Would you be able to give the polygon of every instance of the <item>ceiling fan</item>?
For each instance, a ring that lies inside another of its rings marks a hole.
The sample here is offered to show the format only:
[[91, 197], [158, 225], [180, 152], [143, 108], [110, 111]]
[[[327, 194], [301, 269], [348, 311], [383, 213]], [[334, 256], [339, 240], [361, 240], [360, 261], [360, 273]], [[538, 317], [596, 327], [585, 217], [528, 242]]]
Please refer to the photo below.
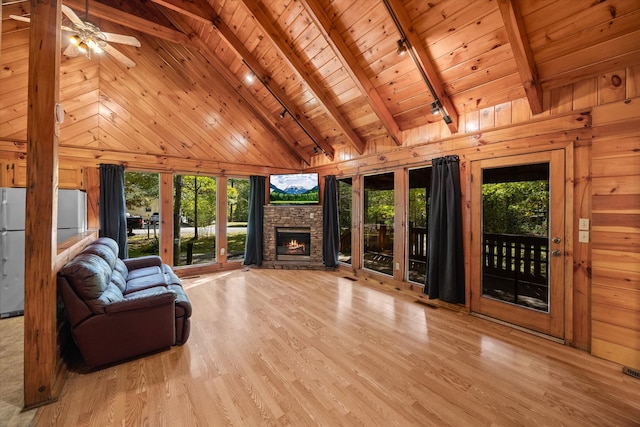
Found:
[[[62, 25], [61, 29], [70, 33], [69, 39], [70, 43], [63, 53], [66, 57], [75, 57], [82, 53], [90, 59], [92, 54], [105, 52], [131, 69], [137, 64], [132, 60], [110, 45], [109, 42], [118, 43], [137, 47], [141, 46], [139, 40], [134, 37], [125, 35], [105, 32], [101, 31], [97, 26], [88, 21], [84, 21], [78, 17], [76, 13], [68, 6], [62, 5], [62, 13], [70, 20], [70, 25]], [[17, 15], [8, 16], [12, 19], [24, 22], [30, 22], [30, 18]], [[85, 20], [88, 16], [88, 7], [85, 18]]]

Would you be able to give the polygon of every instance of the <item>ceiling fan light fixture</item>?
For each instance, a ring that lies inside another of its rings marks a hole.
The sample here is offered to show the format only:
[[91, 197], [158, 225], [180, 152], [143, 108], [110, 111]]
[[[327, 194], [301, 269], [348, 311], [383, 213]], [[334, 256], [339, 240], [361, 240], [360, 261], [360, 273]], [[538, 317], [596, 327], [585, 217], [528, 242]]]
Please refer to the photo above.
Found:
[[82, 41], [81, 40], [77, 47], [83, 53], [87, 53], [89, 50], [89, 48], [86, 42]]
[[77, 47], [78, 46], [79, 46], [82, 41], [82, 39], [77, 35], [70, 35], [69, 38], [70, 42]]

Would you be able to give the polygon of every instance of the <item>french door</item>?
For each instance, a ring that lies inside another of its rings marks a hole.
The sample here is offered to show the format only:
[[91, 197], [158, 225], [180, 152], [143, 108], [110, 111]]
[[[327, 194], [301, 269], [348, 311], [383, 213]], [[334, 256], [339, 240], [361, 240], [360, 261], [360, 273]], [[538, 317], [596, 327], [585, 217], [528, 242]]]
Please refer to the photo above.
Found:
[[471, 311], [562, 339], [564, 335], [565, 208], [565, 162], [563, 149], [545, 152], [473, 161], [471, 165], [471, 227], [472, 231], [471, 264]]

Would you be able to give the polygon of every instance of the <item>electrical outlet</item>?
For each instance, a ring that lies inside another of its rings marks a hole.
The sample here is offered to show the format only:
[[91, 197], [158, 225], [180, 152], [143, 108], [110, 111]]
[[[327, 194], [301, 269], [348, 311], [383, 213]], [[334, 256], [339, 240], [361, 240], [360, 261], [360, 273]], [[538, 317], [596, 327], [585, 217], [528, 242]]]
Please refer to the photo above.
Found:
[[220, 248], [220, 254], [223, 255], [225, 254], [225, 248]]
[[396, 263], [396, 270], [399, 271], [400, 269], [400, 264], [398, 263]]
[[314, 217], [314, 213], [312, 213], [314, 212], [310, 213], [310, 219], [313, 219]]
[[579, 230], [584, 231], [588, 231], [589, 229], [589, 219], [585, 218], [580, 218], [579, 221]]

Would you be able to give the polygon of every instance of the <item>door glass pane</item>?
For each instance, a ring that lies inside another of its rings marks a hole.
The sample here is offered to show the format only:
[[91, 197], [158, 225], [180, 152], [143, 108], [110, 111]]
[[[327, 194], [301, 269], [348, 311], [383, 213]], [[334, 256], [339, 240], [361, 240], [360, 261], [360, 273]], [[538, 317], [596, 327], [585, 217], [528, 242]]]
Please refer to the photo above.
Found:
[[431, 176], [431, 167], [415, 169], [409, 171], [409, 192], [408, 219], [409, 223], [408, 250], [408, 281], [424, 284], [426, 275], [427, 247], [427, 239], [428, 213], [430, 198]]
[[337, 180], [338, 190], [338, 199], [339, 221], [340, 233], [339, 256], [339, 261], [347, 264], [351, 264], [351, 233], [352, 211], [352, 178], [343, 178]]
[[363, 264], [365, 268], [389, 275], [393, 275], [393, 249], [394, 227], [394, 173], [389, 173], [364, 177], [364, 226], [363, 230], [364, 242]]
[[216, 262], [216, 237], [215, 232], [216, 210], [216, 179], [213, 177], [193, 175], [174, 175], [173, 224], [174, 246], [174, 265], [189, 265]]
[[483, 169], [482, 177], [483, 251], [482, 296], [491, 298], [545, 312], [549, 311], [548, 239], [549, 217], [549, 163], [536, 164], [488, 169]]
[[159, 255], [159, 226], [156, 219], [159, 208], [159, 173], [125, 171], [125, 196], [127, 212], [128, 252], [131, 258], [149, 255]]
[[244, 253], [247, 231], [249, 188], [249, 179], [243, 178], [229, 178], [227, 185], [227, 261], [242, 261], [244, 257]]

